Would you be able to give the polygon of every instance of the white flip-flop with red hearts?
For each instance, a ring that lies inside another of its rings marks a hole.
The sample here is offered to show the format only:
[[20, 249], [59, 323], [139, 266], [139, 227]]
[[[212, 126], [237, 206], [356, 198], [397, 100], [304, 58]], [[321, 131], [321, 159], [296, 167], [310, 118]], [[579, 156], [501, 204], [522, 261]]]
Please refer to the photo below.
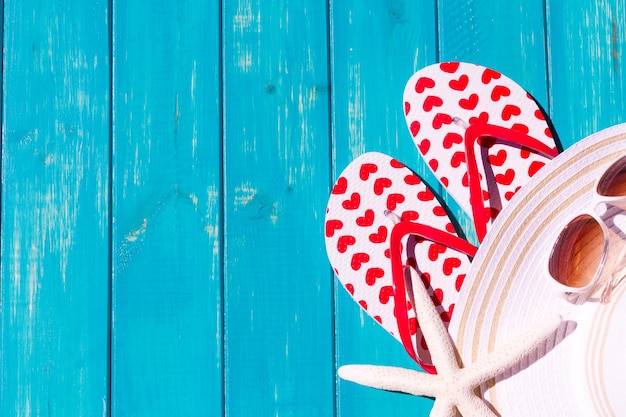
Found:
[[474, 64], [458, 62], [447, 62], [426, 67], [414, 74], [407, 83], [404, 93], [404, 107], [407, 124], [414, 141], [422, 156], [449, 193], [463, 209], [473, 217], [478, 239], [482, 241], [492, 221], [517, 191], [542, 167], [558, 153], [553, 133], [542, 110], [534, 99], [516, 83], [495, 70]]
[[401, 163], [384, 154], [371, 152], [358, 157], [344, 170], [334, 186], [328, 204], [325, 225], [326, 247], [328, 255], [337, 277], [358, 304], [390, 333], [404, 345], [410, 355], [427, 371], [434, 371], [414, 313], [405, 287], [407, 272], [403, 269], [406, 264], [416, 267], [424, 283], [428, 286], [445, 322], [449, 322], [465, 275], [470, 265], [469, 257], [475, 254], [476, 248], [459, 237], [448, 215], [433, 193], [418, 176]]

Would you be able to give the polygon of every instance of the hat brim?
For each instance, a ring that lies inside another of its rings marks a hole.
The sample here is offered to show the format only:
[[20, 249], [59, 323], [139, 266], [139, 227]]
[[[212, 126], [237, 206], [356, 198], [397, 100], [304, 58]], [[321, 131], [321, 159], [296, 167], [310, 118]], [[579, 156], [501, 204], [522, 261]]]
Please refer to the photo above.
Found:
[[626, 154], [626, 123], [599, 132], [575, 144], [548, 164], [518, 192], [497, 219], [475, 257], [461, 292], [449, 329], [464, 363], [471, 363], [515, 337], [517, 333], [552, 313], [562, 314], [564, 322], [553, 339], [547, 342], [544, 349], [530, 355], [521, 365], [481, 389], [485, 397], [502, 416], [605, 416], [626, 414], [626, 397], [622, 392], [626, 382], [626, 354], [623, 350], [622, 332], [626, 331], [626, 285], [619, 285], [610, 303], [605, 305], [595, 302], [576, 305], [567, 300], [551, 285], [548, 273], [548, 260], [555, 240], [567, 223], [578, 214], [593, 210], [591, 199], [595, 183], [610, 164]]

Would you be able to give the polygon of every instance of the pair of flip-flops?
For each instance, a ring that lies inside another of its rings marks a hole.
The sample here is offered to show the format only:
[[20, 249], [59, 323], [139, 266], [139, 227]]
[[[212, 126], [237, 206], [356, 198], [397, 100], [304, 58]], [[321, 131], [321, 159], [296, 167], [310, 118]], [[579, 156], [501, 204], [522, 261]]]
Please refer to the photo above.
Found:
[[[416, 269], [445, 322], [450, 320], [464, 279], [477, 248], [462, 237], [434, 192], [412, 171], [399, 161], [380, 153], [366, 153], [353, 161], [342, 173], [333, 187], [327, 208], [325, 231], [327, 252], [337, 277], [356, 302], [402, 344], [413, 359], [426, 371], [435, 372], [412, 305], [411, 281], [405, 266], [409, 265]], [[408, 82], [404, 94], [404, 107], [408, 128], [421, 155], [450, 195], [472, 217], [479, 242], [483, 239], [497, 215], [519, 189], [558, 152], [554, 137], [544, 112], [533, 98], [512, 80], [494, 70], [473, 64], [451, 62], [429, 66], [414, 74]]]

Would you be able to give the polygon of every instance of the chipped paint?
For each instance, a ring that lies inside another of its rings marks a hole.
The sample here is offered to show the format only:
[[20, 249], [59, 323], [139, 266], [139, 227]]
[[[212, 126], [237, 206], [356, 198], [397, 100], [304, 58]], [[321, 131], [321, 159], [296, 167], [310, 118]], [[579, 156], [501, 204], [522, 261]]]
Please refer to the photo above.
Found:
[[242, 207], [246, 207], [254, 198], [257, 194], [257, 190], [250, 185], [250, 183], [245, 183], [241, 185], [236, 187], [235, 188], [234, 205], [236, 209]]
[[137, 229], [128, 233], [125, 237], [126, 241], [130, 242], [134, 242], [137, 241], [138, 237], [146, 232], [147, 227], [148, 223], [148, 219], [144, 218], [142, 223], [140, 227]]

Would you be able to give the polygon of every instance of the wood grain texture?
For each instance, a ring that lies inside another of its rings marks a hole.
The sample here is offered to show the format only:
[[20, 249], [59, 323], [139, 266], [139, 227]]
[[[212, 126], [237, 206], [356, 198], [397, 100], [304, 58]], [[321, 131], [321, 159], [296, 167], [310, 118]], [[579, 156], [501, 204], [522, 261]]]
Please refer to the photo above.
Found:
[[329, 89], [327, 35], [327, 10], [324, 2], [307, 0], [295, 2], [281, 1], [241, 0], [223, 3], [223, 24], [225, 187], [225, 354], [226, 414], [230, 416], [266, 415], [291, 416], [334, 416], [334, 391], [335, 377], [332, 324], [332, 276], [324, 253], [323, 226], [326, 199], [329, 192]]
[[626, 65], [623, 61], [626, 29], [626, 1], [595, 1], [587, 0], [572, 2], [549, 1], [547, 17], [551, 108], [549, 112], [565, 148], [595, 132], [626, 120]]
[[4, 2], [3, 107], [2, 154], [2, 270], [0, 357], [0, 416], [77, 415], [103, 415], [108, 413], [109, 221], [109, 114], [110, 100], [108, 39], [109, 13], [106, 0], [87, 4], [80, 1], [37, 2], [20, 0]]
[[0, 323], [0, 416], [173, 416], [333, 416], [428, 415], [433, 401], [358, 386], [336, 379], [337, 366], [354, 362], [415, 367], [399, 344], [361, 310], [335, 280], [325, 253], [323, 223], [331, 184], [352, 159], [369, 150], [387, 153], [410, 166], [445, 197], [468, 235], [473, 233], [470, 220], [441, 189], [415, 149], [404, 120], [402, 98], [405, 83], [416, 70], [438, 61], [463, 60], [493, 67], [520, 83], [549, 112], [565, 148], [601, 128], [626, 121], [624, 46], [626, 0], [437, 1], [433, 2], [332, 0], [140, 1], [8, 0], [3, 3], [2, 153]]
[[[355, 158], [365, 152], [372, 151], [383, 152], [395, 157], [414, 169], [432, 184], [437, 184], [436, 180], [418, 155], [404, 119], [402, 98], [406, 82], [416, 69], [436, 62], [436, 25], [434, 3], [395, 1], [385, 2], [331, 1], [332, 86], [333, 181], [337, 178], [345, 167]], [[337, 366], [363, 363], [415, 367], [402, 346], [359, 307], [337, 280], [335, 294], [336, 306], [335, 319]], [[376, 416], [399, 413], [412, 409], [428, 409], [433, 402], [425, 399], [398, 395], [366, 388], [340, 380], [338, 388], [338, 404], [341, 415], [352, 416]]]
[[222, 398], [221, 243], [220, 215], [221, 205], [221, 121], [219, 79], [219, 6], [218, 2], [121, 1], [113, 3], [113, 194], [112, 244], [113, 248], [112, 337], [112, 411], [117, 416], [206, 415], [207, 410], [221, 415]]

